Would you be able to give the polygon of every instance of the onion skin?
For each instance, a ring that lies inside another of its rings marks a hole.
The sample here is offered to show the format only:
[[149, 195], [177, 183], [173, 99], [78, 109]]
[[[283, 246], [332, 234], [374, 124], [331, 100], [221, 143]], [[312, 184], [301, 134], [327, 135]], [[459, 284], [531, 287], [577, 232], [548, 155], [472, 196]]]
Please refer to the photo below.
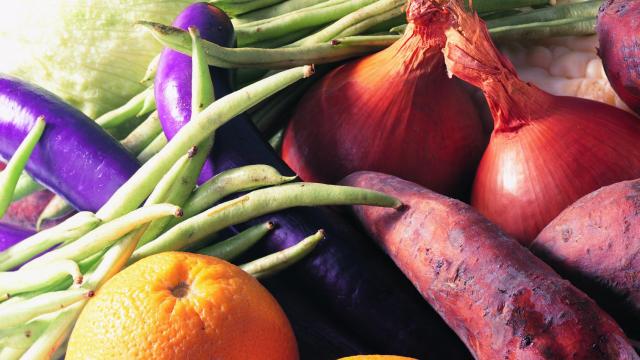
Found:
[[97, 211], [111, 196], [139, 167], [138, 161], [115, 139], [108, 134], [92, 120], [51, 93], [14, 77], [0, 74], [0, 159], [6, 160], [11, 157], [39, 116], [44, 116], [47, 125], [26, 166], [27, 172], [40, 183], [64, 198], [78, 210]]
[[435, 193], [416, 184], [388, 175], [371, 172], [358, 172], [341, 181], [346, 185], [362, 187], [384, 192], [400, 199], [405, 206], [401, 211], [371, 207], [353, 206], [354, 212], [365, 228], [403, 271], [425, 298], [457, 333], [478, 360], [513, 359], [633, 359], [639, 358], [617, 324], [586, 295], [555, 273], [552, 269], [466, 204]]
[[[328, 309], [355, 334], [375, 350], [383, 352], [407, 354], [422, 358], [431, 357], [453, 359], [467, 359], [469, 354], [453, 333], [432, 309], [422, 301], [411, 285], [385, 256], [345, 219], [335, 212], [321, 208], [295, 208], [255, 219], [249, 222], [235, 226], [235, 230], [242, 230], [256, 224], [270, 221], [276, 224], [276, 230], [268, 234], [257, 246], [260, 252], [258, 256], [289, 248], [320, 229], [325, 229], [325, 239], [306, 257], [293, 267], [286, 282], [302, 289], [306, 295]], [[216, 131], [214, 145], [210, 157], [214, 173], [245, 165], [264, 164], [272, 166], [285, 176], [293, 175], [292, 171], [263, 139], [248, 117], [241, 115], [231, 120]], [[159, 117], [166, 116], [163, 125], [170, 121], [181, 122], [190, 121], [181, 113], [163, 113], [162, 109], [172, 109], [173, 104], [182, 102], [190, 104], [191, 75], [190, 71], [181, 78], [176, 77], [174, 92], [179, 96], [165, 96], [166, 92], [156, 95]], [[189, 16], [200, 17], [203, 10], [213, 24], [233, 27], [223, 12], [210, 12], [200, 6], [191, 5], [185, 9], [180, 17], [184, 22], [173, 24], [184, 29], [189, 26]], [[227, 95], [218, 88], [230, 88], [229, 84], [221, 84], [228, 76], [213, 77], [217, 98]], [[164, 73], [158, 72], [156, 84], [166, 81]], [[182, 61], [187, 61], [190, 69], [191, 59], [183, 56]], [[207, 40], [205, 32], [200, 30], [201, 36]], [[291, 322], [305, 322], [304, 319]]]
[[306, 181], [333, 182], [357, 170], [373, 170], [393, 174], [414, 181], [438, 192], [461, 197], [468, 193], [475, 169], [486, 143], [482, 122], [470, 97], [458, 82], [447, 77], [441, 50], [445, 42], [443, 34], [446, 23], [433, 16], [424, 1], [411, 1], [407, 13], [409, 24], [404, 36], [390, 47], [377, 53], [341, 66], [324, 77], [307, 92], [299, 104], [285, 132], [282, 149], [283, 159]]
[[628, 332], [629, 337], [636, 338], [640, 336], [640, 253], [640, 180], [631, 180], [617, 183], [600, 189], [578, 200], [547, 225], [530, 246], [533, 252], [578, 287], [589, 294], [606, 310], [613, 315]]
[[602, 58], [606, 74], [615, 91], [626, 104], [636, 113], [640, 115], [640, 3], [636, 0], [605, 0], [601, 8], [598, 16], [596, 30], [598, 34], [599, 44], [598, 54]]
[[446, 32], [448, 39], [444, 54], [449, 72], [483, 90], [494, 118], [494, 129], [488, 146], [480, 162], [472, 190], [471, 204], [485, 216], [523, 244], [528, 245], [549, 222], [568, 206], [581, 197], [603, 186], [640, 177], [640, 148], [636, 145], [640, 136], [640, 121], [631, 114], [603, 103], [578, 98], [554, 96], [520, 80], [510, 62], [500, 54], [492, 43], [485, 26], [477, 16], [469, 15], [451, 2], [457, 24]]

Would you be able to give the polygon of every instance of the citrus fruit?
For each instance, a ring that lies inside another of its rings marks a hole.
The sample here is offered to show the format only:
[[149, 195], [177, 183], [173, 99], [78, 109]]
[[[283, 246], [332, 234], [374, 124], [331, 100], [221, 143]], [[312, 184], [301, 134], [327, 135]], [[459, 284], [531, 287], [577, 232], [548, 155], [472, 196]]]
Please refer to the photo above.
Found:
[[276, 300], [257, 280], [234, 265], [214, 257], [180, 252], [167, 252], [145, 258], [120, 272], [102, 286], [84, 308], [72, 332], [67, 349], [67, 359], [218, 359], [222, 360], [245, 359], [298, 359], [297, 344], [289, 322]]

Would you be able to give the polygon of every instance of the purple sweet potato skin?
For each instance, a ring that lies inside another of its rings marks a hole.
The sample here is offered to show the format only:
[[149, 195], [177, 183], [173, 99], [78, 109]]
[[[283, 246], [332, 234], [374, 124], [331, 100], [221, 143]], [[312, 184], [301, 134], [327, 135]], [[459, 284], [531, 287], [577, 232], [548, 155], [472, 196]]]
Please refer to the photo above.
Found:
[[465, 343], [476, 359], [639, 359], [618, 325], [586, 295], [555, 273], [552, 269], [466, 204], [443, 196], [414, 184], [392, 176], [371, 172], [358, 172], [342, 180], [343, 184], [368, 188], [398, 197], [406, 206], [400, 211], [375, 207], [355, 206], [353, 210], [366, 229], [395, 262], [421, 293]]
[[577, 286], [589, 294], [618, 320], [632, 338], [640, 335], [640, 266], [640, 180], [630, 180], [604, 187], [582, 198], [566, 209], [541, 232], [530, 246], [532, 251]]

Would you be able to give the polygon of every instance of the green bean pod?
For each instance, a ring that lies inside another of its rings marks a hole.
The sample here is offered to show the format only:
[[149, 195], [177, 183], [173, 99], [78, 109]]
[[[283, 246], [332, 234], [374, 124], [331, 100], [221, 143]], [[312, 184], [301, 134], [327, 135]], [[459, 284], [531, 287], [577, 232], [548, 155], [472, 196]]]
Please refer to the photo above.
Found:
[[[139, 115], [145, 108], [149, 108], [149, 104], [152, 100], [154, 105], [155, 103], [153, 85], [135, 96], [126, 103], [120, 107], [110, 111], [97, 118], [95, 121], [102, 127], [106, 129], [114, 128], [128, 120]], [[152, 109], [148, 111], [154, 110]]]
[[276, 273], [283, 270], [301, 260], [315, 248], [319, 242], [323, 239], [325, 235], [323, 230], [319, 230], [318, 232], [304, 239], [295, 245], [288, 248], [261, 258], [239, 266], [246, 272], [257, 278], [265, 277]]
[[145, 84], [152, 83], [156, 75], [160, 58], [160, 54], [157, 54], [150, 62], [147, 68], [143, 77], [140, 81], [141, 84]]
[[226, 13], [231, 16], [239, 15], [270, 6], [280, 3], [285, 0], [210, 0], [209, 3], [221, 9]]
[[537, 9], [519, 14], [486, 21], [487, 27], [492, 28], [544, 22], [566, 19], [589, 18], [596, 18], [599, 8], [602, 3], [600, 0], [591, 0], [582, 2], [565, 4], [552, 7]]
[[93, 296], [93, 291], [89, 291], [84, 289], [72, 289], [61, 291], [53, 292], [42, 294], [21, 302], [7, 306], [0, 305], [0, 330], [4, 330], [18, 326], [44, 314], [54, 312], [67, 307], [83, 299]]
[[44, 251], [56, 245], [73, 241], [85, 235], [100, 225], [101, 221], [93, 213], [87, 212], [81, 212], [74, 215], [59, 225], [35, 234], [0, 253], [0, 271], [11, 269], [21, 264]]
[[243, 24], [267, 19], [283, 15], [292, 13], [292, 12], [329, 1], [327, 0], [288, 0], [274, 5], [257, 10], [234, 17], [232, 21], [235, 28]]
[[34, 266], [27, 268], [22, 268], [16, 271], [0, 272], [0, 294], [6, 294], [10, 295], [37, 290], [64, 279], [70, 277], [77, 283], [81, 282], [83, 278], [77, 263], [71, 260], [61, 259], [57, 259], [52, 261], [43, 266]]
[[24, 265], [23, 268], [30, 268], [45, 264], [58, 259], [66, 259], [78, 261], [87, 257], [106, 248], [128, 233], [145, 224], [155, 219], [168, 216], [174, 216], [178, 217], [182, 215], [182, 211], [179, 207], [169, 204], [157, 204], [140, 208], [109, 222], [103, 224], [75, 241], [41, 256]]
[[50, 220], [54, 220], [59, 218], [70, 213], [74, 210], [72, 206], [63, 198], [57, 195], [51, 199], [47, 205], [43, 210], [39, 216], [36, 222], [36, 228], [39, 232], [43, 223]]
[[543, 39], [556, 36], [577, 36], [595, 34], [596, 17], [592, 18], [573, 18], [543, 22], [500, 27], [488, 29], [492, 38], [496, 41], [518, 40], [516, 41]]
[[98, 217], [109, 220], [137, 208], [150, 193], [162, 176], [180, 156], [195, 144], [198, 144], [210, 137], [218, 128], [234, 117], [254, 106], [261, 101], [291, 84], [303, 78], [310, 76], [313, 72], [313, 66], [304, 66], [283, 71], [271, 77], [259, 81], [224, 97], [215, 102], [198, 114], [178, 132], [172, 140], [156, 155], [141, 167], [109, 200], [98, 212]]
[[131, 153], [136, 155], [143, 151], [162, 131], [158, 116], [157, 111], [154, 111], [135, 129], [123, 140], [121, 142], [124, 147]]
[[[45, 316], [27, 323], [23, 323], [15, 327], [7, 329], [0, 329], [0, 348], [3, 350], [0, 354], [0, 359], [19, 359], [22, 355], [48, 327], [50, 316]], [[9, 348], [15, 350], [6, 352], [4, 350]], [[18, 357], [12, 357], [15, 353]]]
[[265, 236], [273, 229], [274, 224], [270, 222], [266, 222], [251, 227], [227, 239], [207, 247], [195, 251], [200, 254], [216, 257], [227, 261], [231, 261], [243, 253]]
[[[207, 60], [210, 65], [225, 68], [250, 68], [273, 69], [283, 69], [310, 63], [321, 64], [334, 62], [374, 52], [383, 49], [400, 38], [396, 36], [383, 36], [354, 36], [314, 45], [297, 47], [272, 49], [254, 48], [226, 48], [210, 42], [203, 41], [203, 48], [207, 56]], [[191, 42], [186, 32], [173, 27], [151, 22], [138, 22], [150, 30], [153, 36], [164, 45], [187, 55], [191, 52]]]
[[0, 174], [0, 218], [4, 215], [11, 202], [15, 188], [26, 165], [32, 152], [43, 133], [45, 128], [45, 122], [44, 117], [40, 116], [19, 146], [11, 158], [7, 163], [5, 169]]
[[145, 163], [162, 150], [162, 148], [169, 142], [163, 132], [160, 132], [152, 141], [152, 142], [148, 145], [136, 156], [138, 161]]
[[238, 224], [262, 215], [293, 207], [302, 206], [342, 205], [357, 204], [390, 207], [398, 207], [402, 204], [397, 199], [381, 193], [359, 188], [311, 183], [294, 183], [257, 190], [232, 200], [220, 204], [177, 225], [153, 241], [139, 248], [132, 256], [131, 263], [144, 257], [161, 252], [182, 249], [226, 227]]
[[45, 188], [36, 182], [27, 172], [23, 171], [20, 176], [15, 187], [11, 201], [17, 201], [37, 191], [43, 190]]

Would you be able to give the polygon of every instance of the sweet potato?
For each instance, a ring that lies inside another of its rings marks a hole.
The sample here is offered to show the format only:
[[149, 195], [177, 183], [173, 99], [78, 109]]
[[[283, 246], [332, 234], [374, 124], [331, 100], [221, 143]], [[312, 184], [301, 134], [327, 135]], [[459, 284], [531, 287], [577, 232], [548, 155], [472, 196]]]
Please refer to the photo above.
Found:
[[586, 295], [562, 278], [515, 240], [509, 237], [469, 206], [398, 178], [374, 172], [359, 172], [349, 176], [341, 183], [378, 190], [399, 198], [406, 205], [401, 211], [358, 206], [353, 208], [364, 227], [395, 262], [421, 293], [465, 343], [475, 357], [481, 359], [639, 359], [619, 326]]
[[541, 232], [530, 246], [532, 251], [575, 285], [593, 297], [601, 306], [615, 317], [631, 337], [636, 338], [640, 337], [640, 180], [631, 180], [604, 187], [582, 198], [566, 209], [548, 225]]

